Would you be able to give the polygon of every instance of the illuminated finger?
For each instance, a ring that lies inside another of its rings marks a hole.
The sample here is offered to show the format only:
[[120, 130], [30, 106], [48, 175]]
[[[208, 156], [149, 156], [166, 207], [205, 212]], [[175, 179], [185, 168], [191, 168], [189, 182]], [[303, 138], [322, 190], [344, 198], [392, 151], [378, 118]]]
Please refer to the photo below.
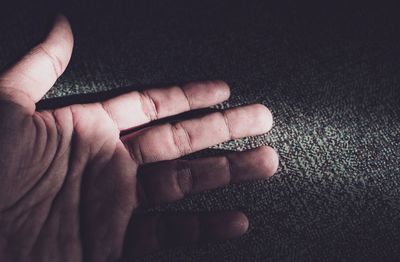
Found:
[[242, 137], [262, 134], [268, 131], [272, 126], [272, 116], [269, 110], [263, 105], [258, 104], [235, 108], [209, 114], [202, 117], [178, 122], [165, 124], [148, 128], [122, 138], [131, 155], [139, 164], [174, 159], [225, 141]]
[[224, 101], [229, 98], [230, 92], [228, 85], [224, 82], [220, 81], [202, 82], [192, 83], [181, 86], [174, 86], [167, 88], [151, 89], [138, 92], [136, 91], [124, 94], [99, 104], [104, 111], [109, 115], [116, 124], [120, 130], [136, 127], [154, 120], [178, 114], [190, 110], [208, 107]]

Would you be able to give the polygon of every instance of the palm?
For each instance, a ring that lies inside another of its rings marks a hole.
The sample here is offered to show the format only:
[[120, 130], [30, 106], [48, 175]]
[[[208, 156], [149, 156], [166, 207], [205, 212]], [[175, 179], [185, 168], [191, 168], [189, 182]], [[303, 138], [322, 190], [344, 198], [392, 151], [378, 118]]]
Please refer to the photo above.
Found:
[[2, 171], [0, 189], [0, 260], [77, 261], [113, 261], [119, 259], [124, 253], [129, 256], [140, 255], [166, 247], [196, 241], [225, 239], [243, 234], [247, 228], [247, 218], [240, 212], [226, 212], [203, 214], [192, 214], [138, 215], [132, 212], [141, 204], [155, 205], [178, 200], [189, 194], [239, 181], [270, 176], [276, 171], [277, 157], [271, 149], [266, 147], [253, 151], [191, 161], [173, 160], [182, 156], [226, 140], [263, 133], [271, 127], [272, 119], [267, 109], [259, 105], [250, 106], [209, 114], [199, 118], [153, 126], [121, 137], [121, 131], [137, 128], [154, 120], [194, 109], [207, 107], [223, 101], [229, 97], [229, 88], [222, 82], [193, 83], [185, 86], [150, 90], [141, 93], [133, 92], [99, 103], [86, 104], [39, 112], [35, 111], [35, 104], [64, 70], [70, 57], [72, 46], [72, 37], [68, 23], [65, 18], [59, 17], [49, 37], [23, 59], [0, 77], [0, 133], [0, 167]]

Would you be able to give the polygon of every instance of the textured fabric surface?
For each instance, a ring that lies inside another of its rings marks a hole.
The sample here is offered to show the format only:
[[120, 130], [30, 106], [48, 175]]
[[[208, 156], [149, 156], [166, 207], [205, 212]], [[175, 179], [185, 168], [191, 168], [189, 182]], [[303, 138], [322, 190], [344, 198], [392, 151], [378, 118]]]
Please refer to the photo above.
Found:
[[242, 150], [265, 144], [276, 148], [280, 155], [280, 170], [273, 179], [231, 186], [196, 195], [181, 202], [142, 212], [180, 211], [197, 211], [239, 209], [246, 213], [250, 220], [250, 230], [243, 238], [227, 242], [184, 247], [161, 252], [142, 258], [141, 261], [289, 261], [332, 260], [373, 261], [396, 260], [400, 254], [400, 47], [398, 36], [399, 30], [396, 9], [382, 5], [319, 4], [305, 5], [294, 1], [282, 2], [278, 5], [266, 4], [262, 1], [164, 1], [159, 3], [147, 1], [97, 1], [89, 2], [71, 1], [58, 5], [32, 2], [4, 9], [0, 21], [0, 64], [2, 68], [20, 56], [43, 36], [56, 9], [61, 7], [71, 19], [75, 35], [75, 49], [70, 66], [46, 98], [103, 91], [126, 87], [133, 89], [206, 79], [223, 79], [232, 86], [232, 98], [220, 107], [230, 107], [250, 103], [264, 103], [274, 113], [275, 123], [273, 130], [266, 135], [229, 142], [218, 146], [219, 149]]

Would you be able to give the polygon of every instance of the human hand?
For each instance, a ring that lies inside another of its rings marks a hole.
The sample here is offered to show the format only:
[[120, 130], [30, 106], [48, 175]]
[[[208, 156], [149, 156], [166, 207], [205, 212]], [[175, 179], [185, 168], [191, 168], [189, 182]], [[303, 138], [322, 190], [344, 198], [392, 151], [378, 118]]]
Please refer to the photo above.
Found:
[[141, 92], [131, 92], [99, 103], [79, 104], [52, 110], [36, 111], [35, 104], [40, 100], [66, 68], [72, 52], [73, 38], [69, 24], [65, 17], [59, 16], [46, 40], [33, 49], [17, 63], [0, 76], [0, 261], [115, 261], [123, 255], [138, 256], [167, 247], [201, 241], [223, 240], [241, 235], [247, 231], [248, 221], [244, 214], [238, 211], [207, 213], [163, 214], [135, 214], [135, 209], [144, 204], [148, 206], [157, 205], [181, 199], [190, 194], [225, 185], [229, 183], [269, 177], [276, 171], [278, 160], [276, 153], [269, 146], [245, 152], [194, 160], [174, 160], [180, 157], [224, 141], [267, 132], [272, 127], [272, 115], [263, 105], [251, 105], [208, 114], [198, 118], [148, 127], [122, 136], [121, 131], [129, 130], [158, 119], [188, 111], [213, 105], [229, 98], [229, 87], [224, 83], [219, 81], [189, 84], [161, 89], [153, 89]]

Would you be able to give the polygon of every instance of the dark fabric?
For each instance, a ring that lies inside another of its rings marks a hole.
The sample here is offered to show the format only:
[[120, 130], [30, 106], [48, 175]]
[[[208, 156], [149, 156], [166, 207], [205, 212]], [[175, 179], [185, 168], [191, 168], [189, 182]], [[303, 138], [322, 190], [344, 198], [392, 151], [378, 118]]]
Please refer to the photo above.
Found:
[[132, 85], [132, 89], [207, 79], [224, 79], [232, 86], [232, 98], [222, 107], [230, 107], [250, 103], [263, 103], [271, 109], [275, 118], [275, 126], [269, 134], [230, 142], [216, 147], [221, 149], [240, 150], [266, 144], [276, 148], [280, 155], [280, 170], [273, 179], [231, 186], [194, 196], [178, 203], [158, 208], [151, 211], [196, 211], [236, 209], [244, 210], [250, 220], [250, 230], [243, 238], [227, 242], [177, 248], [145, 257], [140, 261], [303, 261], [318, 260], [385, 261], [398, 259], [400, 252], [400, 93], [400, 52], [398, 15], [394, 7], [379, 5], [339, 3], [331, 4], [316, 3], [305, 5], [298, 1], [283, 1], [278, 5], [267, 4], [263, 1], [111, 1], [77, 1], [40, 4], [30, 1], [23, 7], [17, 5], [3, 9], [4, 14], [0, 21], [0, 66], [4, 66], [14, 60], [42, 37], [55, 10], [60, 7], [72, 20], [75, 33], [75, 50], [69, 68], [49, 94], [47, 98], [109, 90]]

